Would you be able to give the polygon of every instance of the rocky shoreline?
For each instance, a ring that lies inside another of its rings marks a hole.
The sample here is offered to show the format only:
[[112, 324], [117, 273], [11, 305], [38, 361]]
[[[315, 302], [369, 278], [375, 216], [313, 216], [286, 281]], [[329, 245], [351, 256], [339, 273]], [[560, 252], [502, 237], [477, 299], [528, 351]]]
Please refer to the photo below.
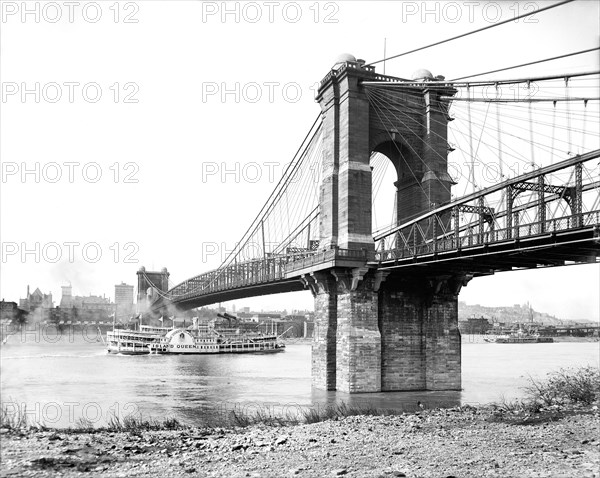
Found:
[[1, 429], [1, 477], [78, 477], [82, 476], [121, 477], [311, 477], [343, 476], [354, 477], [596, 477], [600, 477], [600, 417], [597, 406], [565, 410], [553, 409], [534, 414], [495, 407], [463, 407], [427, 410], [412, 414], [381, 416], [353, 416], [311, 424], [288, 426], [255, 425], [244, 428], [186, 428], [174, 430], [116, 432], [112, 431], [82, 432], [78, 431], [25, 429], [19, 430]]

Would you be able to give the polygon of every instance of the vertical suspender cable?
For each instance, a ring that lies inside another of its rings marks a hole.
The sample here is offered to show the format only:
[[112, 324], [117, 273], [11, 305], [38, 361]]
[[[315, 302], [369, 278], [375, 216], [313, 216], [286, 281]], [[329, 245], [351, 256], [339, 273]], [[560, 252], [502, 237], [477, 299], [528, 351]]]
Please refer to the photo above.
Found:
[[588, 100], [586, 98], [584, 102], [583, 125], [582, 130], [581, 151], [578, 153], [582, 154], [585, 153], [585, 146], [586, 130], [587, 108], [587, 104]]
[[[496, 118], [498, 147], [499, 169], [499, 174], [500, 176], [499, 181], [504, 181], [503, 164], [503, 158], [502, 137], [502, 133], [500, 115], [500, 111], [499, 106], [500, 102], [496, 102]], [[501, 91], [496, 83], [496, 98], [500, 99], [501, 95]], [[502, 204], [505, 199], [505, 194], [506, 190], [503, 189], [499, 203]]]
[[[496, 115], [498, 146], [499, 167], [500, 181], [502, 181], [504, 176], [503, 173], [503, 158], [502, 153], [501, 126], [499, 106], [499, 102], [496, 102]], [[499, 100], [499, 93], [498, 84], [496, 84], [496, 96]]]
[[[529, 129], [530, 127], [530, 137], [531, 161], [532, 165], [535, 165], [535, 158], [534, 135], [533, 130], [532, 107], [532, 103], [530, 100], [528, 103]], [[530, 90], [530, 83], [528, 80], [527, 85], [528, 90]]]
[[555, 138], [556, 116], [556, 108], [557, 102], [553, 100], [553, 113], [552, 124], [551, 145], [550, 160], [550, 164], [553, 164], [554, 158], [554, 146]]
[[262, 239], [263, 257], [266, 257], [265, 237], [264, 226], [264, 221], [261, 221], [260, 223], [261, 225]]
[[470, 163], [469, 180], [472, 185], [472, 192], [475, 193], [474, 163], [474, 159], [473, 154], [474, 154], [473, 145], [472, 122], [471, 113], [470, 90], [470, 86], [471, 85], [467, 84], [467, 100], [468, 125], [469, 143]]
[[567, 125], [568, 143], [569, 153], [573, 152], [572, 151], [571, 129], [570, 112], [569, 89], [568, 83], [569, 79], [568, 77], [565, 77], [565, 95], [567, 100], [566, 101]]

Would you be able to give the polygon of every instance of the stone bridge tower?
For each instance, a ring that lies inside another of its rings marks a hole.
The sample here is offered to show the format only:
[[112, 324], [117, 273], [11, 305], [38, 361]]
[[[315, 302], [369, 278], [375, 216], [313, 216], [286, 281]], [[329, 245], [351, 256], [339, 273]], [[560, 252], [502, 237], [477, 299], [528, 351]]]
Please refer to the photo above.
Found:
[[150, 305], [158, 298], [161, 293], [166, 293], [169, 288], [168, 282], [170, 274], [166, 268], [163, 268], [160, 272], [156, 271], [146, 271], [145, 267], [141, 267], [137, 272], [137, 309], [138, 313], [146, 313]]
[[[351, 55], [343, 55], [322, 81], [317, 98], [322, 110], [323, 142], [322, 184], [320, 195], [320, 247], [353, 253], [362, 251], [363, 257], [372, 255], [374, 248], [371, 228], [372, 186], [371, 153], [379, 152], [387, 156], [397, 171], [397, 221], [402, 223], [430, 210], [433, 205], [449, 201], [452, 182], [447, 170], [447, 129], [449, 100], [457, 91], [423, 69], [414, 82], [380, 75]], [[315, 301], [315, 332], [312, 367], [313, 384], [316, 388], [349, 392], [366, 392], [427, 389], [444, 390], [461, 388], [460, 336], [457, 325], [457, 295], [466, 278], [459, 276], [409, 276], [377, 270], [376, 264], [364, 261], [353, 264], [346, 263], [311, 273], [309, 278]], [[394, 86], [378, 90], [375, 102], [369, 82], [395, 82]]]

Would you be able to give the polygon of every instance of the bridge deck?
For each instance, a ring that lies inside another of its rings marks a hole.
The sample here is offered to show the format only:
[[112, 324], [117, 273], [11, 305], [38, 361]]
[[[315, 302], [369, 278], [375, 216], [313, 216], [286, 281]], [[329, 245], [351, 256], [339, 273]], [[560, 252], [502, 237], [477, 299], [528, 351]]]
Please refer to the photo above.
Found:
[[256, 296], [304, 290], [304, 286], [299, 279], [303, 274], [336, 267], [357, 267], [367, 265], [371, 268], [421, 275], [433, 276], [461, 272], [479, 276], [501, 271], [565, 265], [569, 263], [594, 263], [600, 256], [600, 211], [585, 214], [583, 227], [571, 228], [572, 221], [567, 218], [542, 233], [534, 224], [519, 227], [518, 237], [508, 238], [506, 232], [501, 230], [458, 238], [445, 238], [436, 245], [432, 243], [419, 245], [416, 249], [407, 247], [374, 253], [336, 249], [287, 256], [283, 255], [267, 259], [236, 264], [222, 270], [212, 271], [185, 282], [168, 292], [165, 300], [157, 301], [152, 308], [159, 309], [171, 303], [182, 309], [189, 309], [218, 302]]
[[571, 227], [574, 221], [573, 216], [547, 222], [542, 230], [540, 222], [514, 228], [511, 235], [508, 230], [487, 231], [483, 234], [475, 232], [458, 238], [448, 237], [412, 247], [407, 246], [377, 253], [375, 259], [381, 269], [409, 269], [417, 271], [427, 265], [427, 274], [454, 271], [470, 272], [477, 275], [522, 268], [532, 268], [547, 266], [559, 266], [569, 262], [578, 263], [595, 262], [600, 253], [600, 211], [584, 214], [582, 227]]
[[[172, 304], [184, 310], [213, 303], [255, 296], [304, 290], [302, 276], [316, 271], [337, 268], [367, 267], [393, 273], [412, 274], [431, 277], [450, 274], [488, 275], [501, 271], [597, 262], [600, 255], [600, 212], [597, 208], [600, 197], [600, 183], [593, 178], [587, 184], [582, 181], [582, 163], [600, 157], [600, 150], [596, 150], [509, 180], [440, 207], [375, 237], [378, 252], [335, 248], [315, 251], [311, 249], [300, 251], [288, 249], [287, 253], [269, 254], [262, 258], [234, 263], [187, 280], [163, 294], [152, 306], [152, 310], [161, 310]], [[546, 184], [543, 175], [570, 169], [575, 180], [575, 186]], [[496, 211], [485, 203], [487, 196], [504, 190], [506, 210]], [[564, 200], [569, 208], [556, 208], [556, 217], [546, 218], [547, 203]], [[516, 205], [513, 199], [524, 190], [534, 192], [535, 200]], [[463, 212], [476, 216], [476, 221], [461, 224], [458, 219]], [[583, 211], [583, 196], [588, 193], [592, 211]], [[520, 216], [528, 222], [519, 225]]]

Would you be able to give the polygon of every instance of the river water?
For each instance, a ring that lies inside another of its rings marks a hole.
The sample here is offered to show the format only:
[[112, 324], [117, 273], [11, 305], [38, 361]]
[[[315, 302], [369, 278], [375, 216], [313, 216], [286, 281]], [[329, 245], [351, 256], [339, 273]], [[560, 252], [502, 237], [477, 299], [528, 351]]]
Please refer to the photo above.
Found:
[[463, 336], [462, 359], [463, 390], [459, 392], [409, 392], [354, 394], [311, 390], [311, 344], [288, 344], [285, 352], [276, 354], [171, 355], [134, 356], [108, 355], [101, 341], [77, 340], [63, 335], [53, 342], [46, 340], [20, 340], [13, 335], [5, 346], [0, 347], [1, 397], [4, 407], [10, 411], [20, 407], [32, 422], [42, 422], [49, 426], [73, 426], [83, 416], [99, 427], [112, 415], [140, 414], [146, 418], [174, 417], [186, 424], [200, 425], [215, 414], [241, 409], [248, 413], [259, 410], [276, 414], [291, 413], [306, 407], [323, 408], [334, 403], [413, 411], [419, 401], [428, 407], [497, 401], [522, 397], [528, 374], [538, 377], [561, 367], [588, 365], [599, 366], [600, 343], [500, 344], [474, 343]]

